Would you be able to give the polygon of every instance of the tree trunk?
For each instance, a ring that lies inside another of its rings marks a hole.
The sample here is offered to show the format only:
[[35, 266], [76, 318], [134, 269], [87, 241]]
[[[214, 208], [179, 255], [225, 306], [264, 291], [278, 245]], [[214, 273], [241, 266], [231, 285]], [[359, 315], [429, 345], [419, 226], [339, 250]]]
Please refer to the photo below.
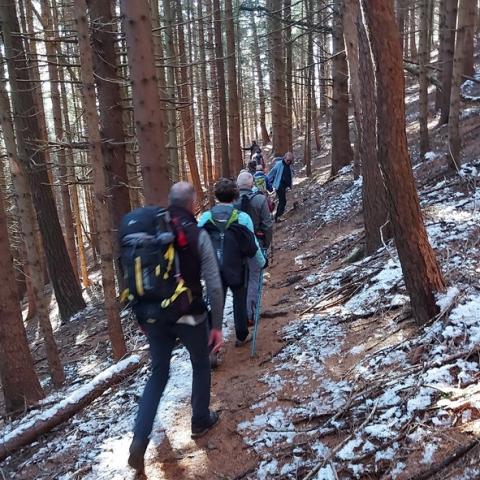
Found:
[[109, 337], [112, 345], [113, 359], [118, 360], [123, 357], [126, 352], [126, 347], [116, 298], [112, 240], [111, 219], [108, 205], [107, 180], [102, 157], [102, 141], [99, 129], [99, 119], [97, 111], [92, 52], [90, 43], [86, 0], [74, 0], [75, 19], [77, 28], [82, 82], [85, 110], [85, 123], [89, 140], [91, 163], [93, 170], [93, 185], [95, 196], [95, 213], [97, 218], [98, 240], [101, 259], [101, 269], [105, 311], [107, 319]]
[[221, 158], [221, 173], [223, 177], [229, 177], [231, 173], [231, 167], [229, 157], [227, 119], [226, 101], [225, 84], [225, 75], [223, 55], [222, 30], [221, 12], [219, 0], [213, 0], [213, 16], [215, 40], [216, 75], [218, 102], [218, 116], [220, 139], [221, 144], [220, 146], [222, 155]]
[[8, 67], [15, 126], [17, 134], [17, 148], [20, 161], [28, 180], [42, 236], [43, 244], [48, 264], [48, 268], [58, 305], [61, 318], [65, 321], [85, 306], [80, 287], [70, 261], [62, 232], [54, 199], [50, 185], [45, 161], [44, 150], [38, 147], [37, 140], [40, 136], [40, 129], [35, 112], [32, 87], [21, 36], [11, 34], [19, 30], [14, 4], [1, 7], [1, 20], [3, 28], [3, 38]]
[[429, 150], [428, 116], [428, 88], [427, 67], [429, 27], [428, 18], [429, 4], [428, 0], [422, 0], [420, 7], [420, 27], [419, 50], [419, 112], [420, 134], [420, 154], [422, 158]]
[[[293, 53], [292, 28], [289, 22], [292, 20], [291, 11], [291, 0], [284, 0], [284, 18], [287, 25], [285, 28], [285, 52], [286, 61], [285, 65], [286, 103], [286, 119], [285, 123], [288, 137], [288, 150], [293, 151], [293, 133], [292, 129], [293, 107], [293, 90], [292, 86], [293, 64]], [[314, 85], [314, 66], [313, 64], [312, 77], [312, 90], [311, 94], [313, 95]], [[314, 110], [312, 106], [310, 116], [310, 120], [311, 122]], [[315, 132], [315, 138], [318, 138], [316, 130]], [[313, 16], [313, 7], [311, 10]]]
[[356, 23], [358, 34], [358, 43], [359, 77], [361, 108], [361, 122], [359, 151], [363, 177], [362, 199], [365, 230], [365, 255], [372, 255], [382, 244], [382, 239], [386, 241], [392, 237], [392, 228], [389, 219], [387, 200], [387, 194], [383, 178], [380, 170], [379, 155], [377, 148], [377, 122], [370, 119], [377, 119], [375, 100], [375, 78], [373, 61], [367, 33], [359, 11]]
[[[15, 276], [8, 236], [8, 231], [4, 198], [5, 192], [0, 190], [0, 278], [2, 285], [0, 293], [0, 376], [7, 414], [20, 410], [24, 410], [25, 406], [32, 404], [43, 398], [43, 392], [35, 371], [33, 360], [29, 348], [15, 283], [12, 280]], [[2, 29], [5, 35], [5, 21], [6, 17], [2, 14]], [[7, 7], [0, 7], [2, 10]]]
[[240, 122], [237, 78], [237, 74], [235, 44], [235, 31], [233, 17], [232, 0], [224, 0], [225, 10], [226, 48], [226, 63], [228, 86], [228, 117], [229, 157], [232, 171], [236, 176], [243, 167], [240, 140]]
[[208, 92], [206, 53], [206, 40], [204, 24], [202, 2], [198, 1], [197, 9], [198, 17], [198, 36], [200, 43], [199, 49], [200, 65], [201, 94], [202, 114], [202, 134], [206, 168], [206, 177], [204, 180], [208, 190], [213, 183], [214, 177], [213, 172], [212, 155], [210, 137], [209, 101]]
[[[311, 136], [312, 114], [312, 92], [314, 88], [313, 81], [314, 73], [313, 44], [313, 33], [311, 29], [308, 34], [307, 47], [307, 79], [306, 83], [307, 97], [306, 109], [305, 110], [306, 114], [305, 145], [305, 158], [304, 162], [305, 164], [307, 177], [310, 177], [312, 173], [311, 162]], [[306, 17], [311, 18], [313, 7], [312, 0], [305, 0]]]
[[163, 0], [164, 10], [165, 32], [165, 50], [166, 56], [169, 60], [166, 70], [166, 86], [167, 108], [167, 113], [168, 129], [167, 127], [168, 141], [169, 163], [172, 182], [178, 182], [180, 177], [180, 173], [177, 136], [177, 114], [175, 104], [176, 95], [175, 92], [175, 68], [174, 70], [176, 55], [174, 45], [174, 36], [173, 31], [175, 23], [171, 9], [170, 0]]
[[148, 0], [139, 0], [135, 2], [128, 0], [120, 0], [120, 7], [127, 44], [127, 52], [132, 81], [132, 89], [135, 123], [146, 204], [155, 204], [166, 205], [168, 200], [168, 194], [170, 183], [168, 175], [168, 155], [165, 147], [165, 125], [163, 124], [159, 107], [160, 101], [158, 92], [154, 58], [151, 21]]
[[466, 7], [467, 11], [467, 17], [466, 15], [467, 22], [465, 30], [464, 53], [463, 70], [463, 74], [467, 76], [473, 77], [475, 73], [475, 55], [474, 48], [475, 34], [477, 10], [477, 0], [468, 0]]
[[453, 62], [455, 47], [457, 13], [457, 8], [458, 0], [446, 0], [445, 20], [444, 29], [444, 40], [440, 47], [442, 51], [441, 56], [443, 63], [441, 74], [442, 88], [442, 98], [441, 107], [440, 124], [447, 124], [449, 117], [450, 101], [452, 85]]
[[373, 54], [376, 62], [377, 82], [377, 108], [379, 131], [379, 159], [388, 194], [390, 215], [395, 240], [407, 290], [410, 296], [413, 314], [418, 324], [423, 324], [432, 318], [439, 311], [434, 295], [445, 287], [441, 271], [429, 242], [423, 221], [408, 152], [405, 124], [405, 116], [403, 60], [400, 45], [400, 37], [395, 21], [392, 5], [389, 0], [364, 0], [363, 4], [370, 33]]
[[285, 50], [282, 31], [284, 26], [282, 19], [282, 0], [267, 0], [267, 7], [270, 13], [267, 18], [268, 26], [269, 49], [270, 63], [272, 67], [270, 72], [271, 82], [271, 104], [272, 126], [272, 137], [273, 151], [276, 156], [282, 156], [288, 151], [289, 147], [288, 143], [289, 139], [287, 129], [286, 89], [285, 86], [285, 69], [284, 54]]
[[[446, 20], [446, 10], [447, 0], [440, 0], [438, 11], [438, 31], [439, 39], [437, 67], [439, 74], [439, 78], [441, 78], [444, 66], [445, 58], [444, 46], [446, 35]], [[440, 110], [442, 102], [442, 97], [443, 93], [440, 85], [436, 87], [435, 102], [435, 111]]]
[[111, 208], [114, 226], [118, 226], [122, 217], [131, 210], [129, 194], [127, 170], [125, 160], [125, 137], [123, 127], [123, 122], [120, 81], [117, 69], [117, 57], [114, 40], [118, 34], [112, 12], [113, 6], [112, 0], [88, 0], [89, 16], [92, 28], [93, 64], [98, 95], [102, 144], [102, 150], [111, 198]]
[[271, 140], [266, 127], [266, 105], [265, 98], [264, 79], [261, 62], [256, 23], [254, 14], [252, 11], [250, 18], [250, 23], [252, 30], [253, 45], [252, 46], [254, 59], [257, 76], [258, 95], [259, 103], [259, 109], [260, 113], [259, 120], [263, 146], [270, 144]]
[[185, 43], [183, 16], [180, 0], [176, 0], [177, 35], [179, 56], [180, 65], [179, 72], [179, 79], [180, 83], [179, 87], [181, 108], [180, 113], [183, 127], [185, 151], [192, 181], [196, 191], [198, 201], [202, 201], [203, 197], [203, 192], [196, 157], [195, 130], [195, 120], [192, 113], [191, 107], [192, 101], [189, 84], [192, 82], [192, 73], [188, 66]]
[[[65, 381], [64, 373], [49, 317], [49, 297], [44, 290], [44, 280], [42, 267], [34, 229], [36, 222], [34, 216], [34, 211], [31, 196], [26, 179], [21, 169], [16, 149], [15, 138], [10, 112], [10, 106], [7, 92], [4, 85], [4, 72], [3, 65], [0, 69], [0, 124], [10, 164], [11, 175], [19, 217], [20, 227], [25, 248], [23, 260], [24, 264], [24, 270], [28, 273], [27, 286], [29, 298], [29, 316], [32, 315], [32, 305], [35, 306], [36, 314], [45, 344], [45, 349], [52, 381], [55, 387], [60, 387]], [[5, 59], [1, 58], [2, 64]]]
[[333, 46], [334, 50], [333, 69], [333, 103], [332, 130], [331, 175], [333, 176], [337, 174], [341, 168], [351, 163], [353, 159], [353, 153], [350, 141], [349, 132], [348, 109], [349, 105], [348, 90], [348, 69], [345, 52], [345, 48], [343, 32], [343, 24], [344, 4], [343, 0], [335, 0]]
[[465, 53], [465, 42], [466, 32], [470, 24], [469, 13], [469, 4], [470, 0], [459, 0], [458, 7], [458, 19], [457, 28], [451, 85], [450, 108], [448, 122], [449, 156], [449, 161], [451, 170], [458, 170], [460, 166], [461, 140], [459, 124], [459, 119], [461, 99], [460, 90], [464, 65]]
[[416, 33], [416, 11], [415, 2], [412, 2], [410, 10], [410, 56], [412, 60], [416, 62], [417, 58]]

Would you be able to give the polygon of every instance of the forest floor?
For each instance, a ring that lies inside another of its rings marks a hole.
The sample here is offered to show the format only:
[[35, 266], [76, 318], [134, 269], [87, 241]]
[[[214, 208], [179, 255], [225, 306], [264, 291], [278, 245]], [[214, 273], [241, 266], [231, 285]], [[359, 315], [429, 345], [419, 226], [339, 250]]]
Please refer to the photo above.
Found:
[[[190, 440], [190, 367], [187, 352], [178, 347], [173, 358], [169, 385], [162, 401], [147, 458], [148, 479], [304, 479], [480, 479], [480, 310], [480, 147], [477, 140], [480, 123], [480, 106], [466, 103], [462, 116], [466, 163], [457, 175], [446, 174], [446, 127], [431, 127], [431, 151], [421, 163], [416, 152], [418, 96], [415, 88], [407, 90], [407, 122], [415, 174], [429, 235], [448, 283], [448, 291], [437, 299], [442, 311], [429, 325], [419, 329], [413, 321], [394, 244], [389, 241], [371, 257], [361, 258], [363, 223], [361, 213], [361, 179], [354, 180], [349, 167], [329, 181], [329, 146], [326, 142], [314, 162], [314, 175], [308, 180], [299, 172], [284, 221], [275, 227], [274, 256], [266, 278], [262, 319], [255, 358], [250, 358], [250, 347], [233, 347], [231, 309], [227, 307], [227, 341], [221, 366], [213, 373], [212, 407], [221, 411], [221, 423], [205, 437], [197, 441]], [[16, 479], [126, 479], [135, 477], [126, 464], [136, 406], [149, 372], [145, 364], [137, 372], [103, 394], [79, 414], [0, 464], [0, 477]], [[94, 286], [88, 293], [93, 304], [65, 326], [56, 325], [67, 368], [68, 386], [15, 421], [2, 425], [2, 442], [25, 422], [40, 418], [46, 409], [79, 390], [109, 366], [109, 349], [97, 290]], [[124, 320], [130, 349], [138, 354], [146, 346], [132, 319], [125, 312]], [[40, 341], [35, 353], [40, 369], [45, 369]], [[296, 153], [301, 159], [302, 146], [299, 138]], [[38, 329], [28, 326], [32, 339]]]

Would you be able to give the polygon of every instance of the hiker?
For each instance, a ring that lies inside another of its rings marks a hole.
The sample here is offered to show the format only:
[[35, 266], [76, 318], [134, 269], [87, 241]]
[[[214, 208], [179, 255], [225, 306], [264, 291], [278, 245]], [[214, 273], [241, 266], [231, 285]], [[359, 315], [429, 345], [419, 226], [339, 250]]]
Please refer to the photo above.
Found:
[[273, 187], [269, 178], [264, 172], [264, 166], [260, 165], [257, 165], [256, 171], [254, 175], [254, 186], [259, 190], [263, 192], [267, 195], [267, 193], [273, 193]]
[[224, 287], [224, 298], [229, 287], [233, 297], [233, 305], [236, 339], [235, 346], [239, 347], [251, 341], [252, 337], [248, 327], [246, 305], [247, 298], [246, 281], [246, 263], [248, 258], [255, 259], [260, 269], [266, 265], [266, 259], [261, 250], [254, 234], [254, 229], [252, 221], [248, 214], [240, 211], [234, 207], [234, 202], [238, 195], [237, 183], [229, 179], [222, 178], [215, 185], [215, 196], [219, 203], [210, 210], [202, 214], [199, 220], [199, 226], [203, 226], [208, 232], [217, 255]]
[[265, 167], [265, 161], [262, 153], [260, 148], [257, 148], [255, 152], [253, 154], [251, 160], [255, 160], [257, 164], [257, 166], [261, 165], [261, 166]]
[[[177, 337], [183, 343], [189, 352], [193, 373], [191, 402], [192, 406], [191, 433], [192, 438], [199, 438], [208, 432], [218, 421], [219, 414], [209, 409], [210, 400], [211, 374], [209, 355], [209, 343], [213, 351], [218, 351], [222, 345], [223, 288], [217, 262], [210, 238], [207, 233], [198, 227], [193, 213], [195, 198], [194, 186], [186, 182], [180, 182], [173, 185], [169, 194], [169, 204], [167, 222], [171, 227], [172, 245], [161, 258], [170, 258], [170, 266], [154, 271], [157, 283], [168, 277], [169, 271], [177, 285], [175, 292], [165, 303], [161, 295], [150, 295], [148, 300], [141, 297], [135, 300], [133, 307], [139, 323], [148, 340], [152, 365], [152, 372], [143, 392], [135, 424], [128, 463], [139, 472], [144, 472], [144, 457], [159, 403], [168, 380], [171, 356]], [[152, 231], [146, 232], [144, 215], [153, 213], [153, 223], [159, 209], [155, 207], [146, 207], [127, 214], [122, 224], [132, 228], [138, 227], [137, 239], [159, 230], [155, 224]], [[207, 313], [203, 297], [201, 278], [205, 283], [211, 308], [211, 331], [208, 330]], [[159, 257], [157, 245], [153, 250], [144, 253], [151, 256], [155, 254]], [[142, 288], [143, 296], [147, 292], [150, 284], [144, 284]], [[135, 240], [136, 252], [140, 251], [139, 240]], [[142, 262], [144, 257], [135, 257], [135, 267], [138, 259]], [[135, 282], [139, 278], [135, 269]]]
[[275, 222], [279, 222], [280, 217], [284, 214], [287, 202], [286, 193], [287, 189], [291, 189], [292, 185], [293, 173], [292, 166], [294, 159], [292, 152], [287, 152], [284, 157], [277, 160], [267, 176], [271, 182], [273, 187], [276, 191], [278, 200], [278, 204], [275, 216]]
[[250, 159], [252, 156], [256, 151], [259, 147], [256, 141], [257, 140], [252, 140], [252, 142], [250, 146], [248, 147], [243, 147], [242, 150], [246, 151], [250, 151]]
[[247, 165], [247, 172], [251, 174], [253, 176], [256, 172], [257, 164], [256, 160], [253, 160], [253, 159], [249, 161]]
[[[272, 240], [273, 222], [267, 198], [264, 193], [258, 190], [253, 192], [254, 184], [254, 179], [251, 174], [244, 172], [239, 174], [237, 179], [237, 183], [239, 190], [239, 198], [235, 203], [236, 208], [246, 213], [251, 217], [254, 228], [254, 231], [260, 246], [265, 253], [268, 249]], [[247, 316], [249, 326], [253, 326], [257, 304], [259, 300], [260, 275], [262, 269], [254, 259], [248, 259], [247, 306]]]

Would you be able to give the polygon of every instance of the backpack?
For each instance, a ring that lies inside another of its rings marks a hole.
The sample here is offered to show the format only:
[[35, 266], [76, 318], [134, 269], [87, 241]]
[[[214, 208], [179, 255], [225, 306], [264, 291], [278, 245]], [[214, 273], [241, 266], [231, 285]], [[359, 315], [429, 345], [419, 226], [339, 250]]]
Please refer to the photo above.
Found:
[[266, 177], [263, 175], [255, 175], [254, 178], [254, 184], [257, 189], [262, 192], [266, 192], [267, 190], [267, 186]]
[[151, 302], [160, 306], [159, 314], [175, 322], [181, 316], [187, 312], [192, 300], [192, 295], [180, 275], [178, 258], [175, 248], [175, 241], [179, 239], [172, 227], [170, 216], [167, 210], [157, 207], [144, 207], [135, 209], [124, 216], [121, 222], [119, 230], [120, 242], [120, 257], [125, 287], [121, 297], [121, 301], [129, 301], [134, 305], [145, 302]]
[[254, 217], [251, 203], [253, 198], [257, 196], [258, 195], [263, 195], [263, 192], [259, 191], [249, 194], [242, 194], [240, 197], [240, 203], [238, 204], [238, 208], [242, 211], [246, 213], [251, 217], [253, 222]]
[[237, 287], [243, 285], [245, 281], [245, 260], [254, 256], [257, 250], [254, 234], [246, 227], [239, 224], [239, 210], [233, 207], [229, 217], [224, 220], [215, 219], [213, 214], [203, 227], [209, 235], [216, 255], [223, 282], [227, 287]]

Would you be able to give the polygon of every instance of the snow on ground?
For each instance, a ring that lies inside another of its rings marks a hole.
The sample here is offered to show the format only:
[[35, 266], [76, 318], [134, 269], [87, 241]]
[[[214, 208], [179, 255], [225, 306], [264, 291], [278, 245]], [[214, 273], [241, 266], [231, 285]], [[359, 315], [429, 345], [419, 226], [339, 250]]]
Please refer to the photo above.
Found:
[[[462, 189], [461, 179], [477, 177], [478, 170], [475, 164], [463, 166], [459, 176], [436, 185], [421, 197], [428, 233], [449, 282], [456, 285], [437, 297], [442, 317], [410, 338], [400, 331], [392, 316], [408, 303], [399, 262], [393, 245], [352, 265], [342, 265], [330, 272], [329, 260], [315, 273], [309, 275], [296, 291], [302, 291], [299, 311], [307, 304], [325, 307], [321, 313], [304, 315], [282, 330], [286, 346], [273, 362], [274, 368], [266, 384], [270, 395], [267, 400], [251, 407], [255, 417], [238, 425], [238, 430], [262, 459], [256, 478], [266, 478], [275, 470], [275, 478], [296, 479], [299, 471], [306, 473], [315, 466], [320, 467], [316, 478], [359, 478], [363, 475], [383, 474], [388, 478], [401, 477], [408, 467], [408, 457], [417, 450], [419, 464], [428, 467], [434, 460], [443, 439], [432, 432], [434, 428], [449, 429], [454, 420], [447, 407], [438, 403], [441, 397], [474, 381], [479, 369], [478, 359], [469, 359], [469, 353], [480, 346], [480, 304], [478, 235], [480, 231], [480, 188], [474, 183]], [[365, 344], [360, 344], [345, 351], [343, 344], [348, 331], [348, 322], [358, 321], [380, 312], [386, 313], [381, 332], [373, 332], [369, 350], [345, 377], [339, 377], [335, 363], [365, 351]], [[341, 219], [335, 212], [347, 211], [352, 216], [360, 204], [360, 190], [352, 183], [342, 194], [322, 203], [316, 215], [327, 224]], [[333, 433], [336, 445], [344, 438], [346, 442], [334, 453], [329, 438]], [[477, 478], [477, 471], [473, 469], [460, 478]], [[390, 341], [375, 348], [374, 341], [382, 337]], [[471, 412], [461, 416], [465, 423], [470, 422]], [[346, 302], [332, 302], [343, 295]], [[326, 295], [326, 301], [318, 303]]]
[[[132, 436], [131, 432], [138, 407], [138, 403], [149, 375], [149, 366], [145, 365], [119, 388], [109, 389], [81, 413], [56, 429], [49, 442], [43, 444], [39, 450], [22, 464], [18, 472], [32, 464], [36, 464], [71, 455], [76, 457], [76, 461], [64, 465], [64, 471], [54, 478], [61, 480], [71, 479], [74, 472], [86, 466], [91, 466], [91, 471], [82, 477], [87, 480], [123, 480], [132, 476], [132, 472], [127, 465], [128, 451]], [[151, 446], [147, 451], [147, 459], [155, 454], [154, 447], [159, 445], [164, 437], [164, 432], [175, 425], [176, 415], [180, 409], [189, 405], [191, 386], [191, 365], [186, 348], [182, 347], [175, 350], [172, 356], [170, 378], [161, 401], [152, 435]], [[54, 405], [40, 412], [34, 411], [19, 421], [13, 422], [3, 430], [0, 441], [6, 440], [17, 431], [34, 423], [35, 419], [51, 416], [64, 404], [69, 403], [85, 393], [127, 363], [138, 361], [138, 355], [134, 355], [121, 362], [112, 366], [81, 386], [74, 385], [62, 392], [56, 392], [42, 401], [43, 405]], [[229, 295], [225, 311], [227, 320], [232, 318], [231, 299]], [[51, 478], [51, 474], [47, 471], [44, 476], [37, 476], [36, 480]], [[228, 322], [224, 331], [226, 338], [232, 329]], [[9, 458], [3, 464], [8, 467]]]

